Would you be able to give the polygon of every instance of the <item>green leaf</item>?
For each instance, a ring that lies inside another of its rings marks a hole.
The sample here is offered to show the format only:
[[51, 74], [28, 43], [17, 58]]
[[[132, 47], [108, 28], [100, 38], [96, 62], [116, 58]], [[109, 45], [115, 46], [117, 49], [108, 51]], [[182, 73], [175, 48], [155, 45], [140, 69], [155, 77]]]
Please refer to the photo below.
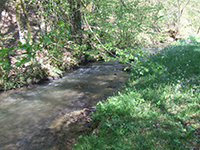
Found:
[[51, 54], [55, 54], [57, 52], [53, 50], [49, 50], [49, 51]]
[[42, 44], [43, 40], [40, 36], [39, 40]]
[[12, 51], [9, 51], [9, 54], [14, 54], [16, 52]]
[[30, 58], [22, 57], [22, 59], [20, 63], [22, 64], [26, 63], [30, 61]]
[[15, 62], [14, 65], [18, 67], [22, 65], [21, 64], [20, 62]]
[[45, 41], [47, 45], [51, 43], [52, 43], [49, 37], [47, 36], [44, 37], [44, 43]]
[[62, 47], [62, 45], [58, 43], [53, 43], [53, 45], [58, 45], [56, 46]]
[[22, 45], [22, 42], [18, 41], [20, 42], [16, 42], [20, 45]]
[[58, 21], [57, 24], [60, 25], [60, 26], [66, 24], [62, 21]]
[[45, 16], [47, 16], [49, 14], [46, 12], [41, 13]]

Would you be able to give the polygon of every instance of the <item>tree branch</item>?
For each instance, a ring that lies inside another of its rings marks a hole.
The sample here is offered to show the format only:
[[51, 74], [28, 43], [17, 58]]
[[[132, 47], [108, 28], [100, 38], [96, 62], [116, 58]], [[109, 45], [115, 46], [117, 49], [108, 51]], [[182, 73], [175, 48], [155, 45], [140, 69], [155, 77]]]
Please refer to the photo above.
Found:
[[[118, 59], [123, 61], [125, 60], [123, 60], [119, 57], [114, 54], [109, 50], [105, 47], [99, 39], [91, 28], [91, 27], [88, 22], [86, 18], [86, 16], [84, 12], [84, 18], [87, 25], [89, 29], [93, 34], [95, 38], [104, 49], [110, 54], [116, 58], [118, 58]], [[126, 63], [132, 66], [133, 64], [125, 61], [125, 64]], [[102, 52], [102, 53], [104, 56], [106, 55]]]

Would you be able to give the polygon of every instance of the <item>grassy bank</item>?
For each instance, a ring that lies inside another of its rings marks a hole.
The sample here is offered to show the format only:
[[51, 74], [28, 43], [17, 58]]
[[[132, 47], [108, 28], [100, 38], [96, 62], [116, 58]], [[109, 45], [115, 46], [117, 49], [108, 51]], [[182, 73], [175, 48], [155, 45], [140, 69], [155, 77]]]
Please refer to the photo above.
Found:
[[135, 73], [135, 67], [130, 74], [130, 78], [126, 85], [126, 90], [116, 96], [108, 98], [108, 101], [103, 103], [100, 101], [96, 107], [96, 113], [92, 116], [93, 126], [95, 128], [91, 134], [79, 137], [75, 146], [74, 149], [79, 150], [91, 150], [95, 149], [108, 150], [134, 150], [161, 149], [165, 150], [178, 149], [200, 149], [200, 45], [193, 36], [189, 39], [175, 43], [166, 48], [159, 53], [150, 56], [148, 61], [145, 62], [141, 65], [148, 67], [150, 71], [141, 76]]

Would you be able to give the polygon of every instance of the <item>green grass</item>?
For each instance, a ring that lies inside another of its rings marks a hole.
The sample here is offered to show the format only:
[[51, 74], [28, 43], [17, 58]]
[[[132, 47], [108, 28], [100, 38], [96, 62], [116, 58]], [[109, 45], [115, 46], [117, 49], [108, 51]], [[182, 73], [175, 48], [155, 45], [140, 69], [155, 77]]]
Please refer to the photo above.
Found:
[[198, 149], [200, 144], [200, 72], [200, 45], [195, 39], [190, 37], [190, 39], [174, 43], [157, 54], [149, 56], [149, 60], [140, 64], [150, 69], [143, 76], [137, 75], [134, 67], [130, 74], [130, 78], [126, 85], [126, 90], [120, 93], [116, 96], [110, 97], [106, 103], [99, 102], [96, 108], [96, 112], [92, 118], [92, 123], [95, 128], [90, 135], [80, 136], [75, 145], [74, 149], [81, 150], [151, 150], [155, 150], [159, 149], [164, 150], [173, 150]]

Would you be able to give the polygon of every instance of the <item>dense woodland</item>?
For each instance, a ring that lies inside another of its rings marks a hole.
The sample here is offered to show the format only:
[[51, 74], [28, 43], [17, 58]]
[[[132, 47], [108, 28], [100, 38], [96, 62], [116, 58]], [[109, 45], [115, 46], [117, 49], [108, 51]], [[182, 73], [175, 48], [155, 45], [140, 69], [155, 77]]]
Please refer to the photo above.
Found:
[[37, 0], [28, 1], [26, 0], [1, 0], [0, 4], [0, 43], [1, 47], [0, 54], [0, 72], [1, 76], [0, 83], [0, 89], [3, 90], [20, 87], [31, 83], [38, 82], [44, 79], [57, 77], [61, 75], [67, 70], [75, 67], [84, 62], [92, 61], [101, 59], [108, 60], [113, 58], [117, 58], [122, 62], [127, 62], [131, 59], [140, 55], [138, 50], [142, 47], [149, 46], [165, 42], [170, 42], [186, 36], [190, 33], [199, 33], [199, 3], [195, 0], [179, 0], [173, 1], [169, 0], [165, 1], [159, 0], [108, 0], [102, 1], [98, 0], [94, 1], [86, 0], [70, 0], [66, 1], [62, 0], [49, 0], [51, 1]]

